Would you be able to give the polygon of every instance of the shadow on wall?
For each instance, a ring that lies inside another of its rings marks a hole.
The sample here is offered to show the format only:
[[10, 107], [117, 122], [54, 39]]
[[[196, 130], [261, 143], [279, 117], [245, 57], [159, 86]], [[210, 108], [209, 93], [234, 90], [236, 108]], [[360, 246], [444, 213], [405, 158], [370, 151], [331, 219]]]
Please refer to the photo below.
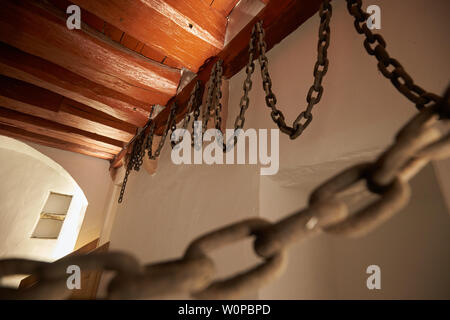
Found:
[[[23, 257], [46, 261], [54, 261], [73, 251], [83, 220], [88, 203], [83, 191], [65, 169], [51, 159], [26, 144], [11, 138], [0, 136], [0, 257]], [[3, 280], [9, 285], [16, 286], [21, 279], [8, 279]]]

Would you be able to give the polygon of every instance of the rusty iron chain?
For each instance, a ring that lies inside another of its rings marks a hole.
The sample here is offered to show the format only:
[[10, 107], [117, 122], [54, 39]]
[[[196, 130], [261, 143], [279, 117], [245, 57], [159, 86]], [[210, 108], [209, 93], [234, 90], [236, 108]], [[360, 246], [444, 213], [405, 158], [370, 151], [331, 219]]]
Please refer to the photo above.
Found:
[[213, 101], [214, 105], [212, 108], [214, 111], [215, 128], [218, 130], [221, 130], [222, 122], [221, 114], [222, 110], [222, 106], [221, 102], [222, 96], [222, 92], [221, 87], [222, 89], [223, 64], [223, 60], [218, 60], [217, 64], [216, 65], [216, 70], [213, 96], [214, 100]]
[[198, 134], [195, 126], [201, 114], [202, 96], [202, 92], [201, 88], [200, 88], [197, 93], [195, 106], [193, 112], [192, 132], [193, 132], [191, 139], [191, 146], [200, 149], [200, 146], [195, 145], [195, 142], [199, 140], [197, 136]]
[[[177, 107], [176, 103], [173, 103], [170, 110], [170, 114], [169, 114], [165, 128], [165, 129], [162, 135], [157, 148], [154, 153], [154, 155], [151, 151], [152, 147], [148, 142], [147, 145], [149, 149], [148, 154], [150, 159], [153, 160], [157, 159], [159, 157], [166, 140], [169, 131], [174, 125], [177, 108]], [[155, 131], [154, 133], [155, 128], [152, 131], [152, 136], [150, 139], [152, 143]]]
[[442, 98], [435, 94], [427, 91], [415, 84], [412, 78], [405, 70], [398, 60], [391, 58], [386, 49], [386, 43], [383, 37], [379, 34], [374, 34], [367, 25], [367, 19], [371, 16], [362, 10], [362, 0], [346, 0], [348, 12], [354, 17], [354, 26], [357, 32], [365, 35], [364, 46], [369, 55], [375, 56], [378, 62], [378, 68], [386, 79], [390, 79], [395, 88], [407, 98], [414, 103], [419, 110], [424, 109], [428, 103], [435, 103]]
[[247, 65], [246, 66], [246, 78], [243, 84], [243, 95], [240, 101], [240, 110], [234, 122], [234, 131], [232, 136], [225, 144], [224, 139], [224, 135], [222, 131], [222, 120], [221, 116], [222, 108], [221, 102], [222, 94], [222, 77], [223, 73], [222, 60], [218, 60], [214, 67], [215, 70], [213, 82], [213, 86], [212, 94], [214, 98], [210, 107], [214, 112], [216, 135], [216, 142], [223, 146], [222, 147], [224, 152], [228, 152], [236, 145], [240, 131], [243, 127], [245, 122], [245, 113], [249, 106], [250, 101], [248, 96], [250, 91], [252, 88], [252, 82], [251, 78], [255, 69], [254, 59], [255, 44], [257, 40], [256, 25], [252, 29], [251, 37], [250, 38], [248, 52], [249, 56]]
[[[191, 92], [190, 97], [188, 102], [187, 111], [183, 120], [182, 127], [184, 133], [186, 131], [188, 126], [191, 119], [192, 113], [194, 113], [194, 121], [196, 121], [196, 117], [198, 120], [199, 113], [195, 113], [198, 112], [199, 108], [198, 109], [199, 103], [199, 92], [201, 88], [201, 82], [198, 80], [195, 85], [192, 91]], [[172, 149], [176, 147], [177, 145], [183, 141], [183, 136], [180, 136], [177, 141], [173, 141], [172, 136], [173, 138], [174, 131], [176, 130], [176, 126], [174, 125], [172, 126], [171, 143]]]
[[145, 128], [139, 130], [137, 137], [133, 145], [132, 151], [130, 155], [121, 188], [118, 200], [118, 203], [122, 203], [124, 194], [128, 180], [129, 175], [132, 170], [139, 171], [141, 166], [142, 166], [144, 153], [145, 155], [144, 136]]
[[[156, 124], [152, 118], [151, 119], [154, 110], [153, 106], [149, 116], [149, 121], [144, 127], [139, 129], [133, 144], [132, 147], [132, 151], [128, 159], [127, 166], [121, 188], [118, 200], [118, 203], [122, 203], [129, 175], [132, 170], [139, 171], [142, 165], [146, 150], [148, 150], [148, 157], [153, 160], [159, 157], [171, 125], [175, 119], [176, 108], [176, 104], [173, 104], [168, 119], [165, 130], [162, 136], [157, 149], [153, 155], [152, 150], [152, 143]], [[146, 129], [149, 128], [149, 133], [146, 135]]]
[[218, 60], [218, 62], [214, 64], [212, 70], [211, 68], [210, 76], [207, 83], [207, 88], [208, 88], [205, 105], [205, 109], [202, 116], [202, 131], [203, 135], [206, 132], [208, 123], [211, 116], [213, 112], [213, 104], [215, 92], [215, 87], [217, 75], [217, 69], [219, 62]]
[[[223, 150], [227, 151], [236, 144], [238, 131], [243, 128], [245, 120], [245, 112], [248, 108], [249, 102], [248, 94], [252, 86], [251, 76], [254, 70], [254, 42], [256, 42], [259, 55], [258, 59], [260, 64], [266, 103], [271, 110], [271, 117], [283, 133], [289, 135], [291, 139], [295, 139], [306, 129], [313, 119], [312, 111], [314, 106], [320, 101], [323, 94], [322, 80], [328, 70], [329, 61], [326, 54], [330, 43], [330, 29], [329, 25], [332, 14], [332, 7], [329, 0], [323, 0], [319, 12], [320, 19], [317, 61], [314, 67], [314, 82], [308, 92], [306, 99], [308, 104], [305, 110], [300, 113], [290, 128], [286, 123], [284, 114], [276, 107], [277, 99], [272, 89], [272, 82], [268, 68], [268, 61], [266, 53], [265, 33], [261, 21], [257, 22], [253, 28], [249, 45], [249, 61], [246, 68], [247, 76], [243, 84], [244, 94], [240, 102], [241, 107], [240, 113], [236, 119], [232, 144], [223, 142], [223, 135], [216, 137], [216, 141], [223, 144]], [[416, 105], [417, 109], [421, 110], [431, 103], [437, 103], [442, 97], [427, 91], [417, 85], [399, 62], [388, 54], [384, 38], [379, 34], [374, 34], [367, 25], [367, 19], [371, 16], [362, 10], [362, 0], [346, 0], [348, 12], [354, 17], [354, 26], [357, 32], [365, 35], [364, 46], [369, 55], [375, 56], [378, 62], [378, 68], [385, 77], [389, 79], [397, 90]], [[208, 84], [208, 91], [205, 110], [203, 116], [203, 124], [202, 133], [206, 131], [209, 119], [212, 115], [215, 120], [215, 128], [220, 131], [222, 122], [221, 115], [222, 106], [220, 100], [222, 96], [221, 88], [222, 76], [222, 63], [220, 59], [212, 69]], [[170, 126], [173, 132], [176, 128], [174, 121], [169, 115], [168, 124], [158, 147], [154, 155], [152, 154], [151, 145], [153, 138], [154, 126], [147, 140], [146, 147], [150, 141], [149, 159], [155, 159], [159, 156]], [[145, 150], [141, 150], [143, 137], [137, 136], [137, 151], [132, 153], [130, 159], [133, 163], [134, 170], [138, 170], [142, 164]], [[191, 93], [188, 110], [182, 127], [186, 130], [190, 117], [193, 96]], [[196, 132], [194, 125], [200, 114], [200, 109], [195, 107], [194, 114], [192, 143], [194, 147]], [[122, 201], [124, 190], [130, 172], [127, 168], [118, 203]], [[382, 188], [370, 179], [369, 184], [373, 190]], [[181, 142], [182, 138], [177, 142], [171, 142], [172, 148]]]
[[321, 5], [319, 12], [320, 20], [319, 33], [319, 38], [317, 48], [317, 60], [314, 67], [314, 82], [308, 92], [306, 99], [308, 104], [305, 110], [299, 114], [293, 123], [292, 127], [287, 125], [284, 114], [276, 107], [277, 99], [272, 89], [272, 81], [269, 73], [268, 64], [268, 59], [266, 55], [267, 46], [265, 40], [265, 33], [261, 21], [256, 24], [258, 36], [257, 48], [259, 53], [259, 62], [261, 69], [261, 73], [263, 81], [263, 88], [266, 94], [265, 100], [267, 105], [271, 110], [271, 116], [274, 121], [282, 132], [286, 134], [292, 139], [296, 139], [306, 129], [313, 119], [312, 111], [314, 106], [320, 102], [324, 91], [322, 84], [323, 78], [328, 70], [329, 61], [326, 53], [330, 43], [330, 29], [329, 25], [332, 14], [332, 7], [329, 0], [324, 0]]
[[[68, 257], [53, 263], [49, 263], [23, 259], [0, 259], [0, 277], [18, 274], [35, 274], [40, 281], [29, 289], [16, 289], [0, 288], [0, 299], [48, 299], [67, 298], [69, 294], [66, 285], [66, 269], [68, 265], [78, 265], [83, 270], [110, 270], [116, 272], [107, 289], [107, 295], [99, 298], [120, 299], [162, 298], [172, 294], [187, 294], [200, 299], [223, 299], [236, 298], [245, 292], [258, 289], [278, 276], [284, 269], [288, 247], [296, 242], [323, 232], [352, 237], [360, 237], [375, 229], [405, 207], [409, 201], [411, 194], [409, 180], [431, 161], [450, 157], [450, 86], [443, 99], [423, 110], [412, 118], [397, 134], [392, 144], [373, 162], [359, 164], [344, 170], [317, 187], [310, 195], [307, 207], [274, 223], [258, 218], [252, 218], [228, 225], [201, 236], [190, 243], [181, 258], [142, 266], [132, 255], [119, 252], [100, 253]], [[220, 281], [214, 280], [214, 262], [209, 253], [214, 250], [249, 237], [254, 237], [253, 249], [263, 262], [258, 265]], [[356, 187], [362, 188], [377, 195], [377, 199], [355, 212], [351, 212], [348, 197], [358, 196], [348, 192]], [[135, 164], [130, 161], [129, 168]]]

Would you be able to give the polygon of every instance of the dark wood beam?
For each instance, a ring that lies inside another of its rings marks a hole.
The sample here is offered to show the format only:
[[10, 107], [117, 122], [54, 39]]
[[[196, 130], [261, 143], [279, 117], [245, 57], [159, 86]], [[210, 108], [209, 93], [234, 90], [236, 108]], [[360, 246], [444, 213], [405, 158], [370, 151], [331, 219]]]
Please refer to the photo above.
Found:
[[0, 122], [0, 134], [6, 136], [17, 139], [23, 141], [27, 141], [50, 147], [64, 150], [91, 156], [102, 159], [109, 160], [113, 159], [114, 155], [110, 153], [100, 151], [86, 146], [73, 143], [42, 135], [29, 132], [20, 128], [4, 124]]
[[147, 45], [156, 50], [161, 54], [179, 63], [192, 71], [196, 72], [205, 59], [218, 53], [223, 47], [225, 30], [227, 22], [226, 17], [203, 1], [195, 0], [158, 0], [146, 1], [124, 0], [71, 0], [76, 4]]
[[[182, 119], [187, 110], [187, 104], [190, 95], [197, 81], [201, 81], [202, 85], [205, 85], [209, 77], [211, 69], [218, 59], [223, 59], [224, 75], [225, 78], [230, 78], [244, 68], [248, 60], [248, 45], [252, 29], [255, 23], [262, 20], [266, 35], [267, 51], [268, 51], [294, 31], [308, 19], [318, 11], [322, 0], [279, 0], [277, 1], [270, 1], [261, 12], [248, 23], [230, 42], [218, 55], [207, 60], [205, 64], [201, 67], [195, 78], [178, 94], [168, 102], [168, 106], [176, 101], [178, 107], [177, 112], [177, 121]], [[170, 112], [170, 108], [166, 108], [155, 118], [157, 129], [156, 134], [161, 135], [164, 130]], [[126, 153], [122, 151], [112, 162], [111, 166], [116, 167], [122, 160]], [[255, 59], [259, 56], [255, 55]], [[314, 46], [317, 44], [310, 44]]]
[[0, 42], [0, 74], [27, 82], [54, 92], [64, 96], [125, 122], [138, 126], [143, 126], [147, 120], [150, 108], [150, 104], [142, 102], [122, 93], [113, 90], [81, 76], [69, 70], [43, 59], [19, 50], [4, 43]]
[[82, 23], [82, 30], [69, 30], [66, 25], [67, 15], [45, 2], [25, 0], [19, 1], [7, 0], [2, 2], [2, 9], [0, 13], [0, 39], [4, 42], [21, 50], [40, 57], [102, 85], [114, 90], [133, 97], [148, 104], [165, 103], [176, 91], [180, 76], [180, 70], [174, 69], [146, 58], [112, 41], [97, 31]]
[[133, 137], [136, 131], [135, 127], [127, 123], [120, 121], [89, 107], [55, 93], [28, 83], [0, 75], [0, 106], [33, 116], [53, 121], [89, 132], [108, 137], [117, 140], [127, 142]]
[[37, 134], [54, 138], [81, 145], [85, 145], [92, 149], [114, 154], [120, 151], [123, 144], [122, 142], [106, 137], [91, 133], [55, 122], [25, 114], [12, 110], [0, 107], [0, 121], [5, 124], [19, 128]]

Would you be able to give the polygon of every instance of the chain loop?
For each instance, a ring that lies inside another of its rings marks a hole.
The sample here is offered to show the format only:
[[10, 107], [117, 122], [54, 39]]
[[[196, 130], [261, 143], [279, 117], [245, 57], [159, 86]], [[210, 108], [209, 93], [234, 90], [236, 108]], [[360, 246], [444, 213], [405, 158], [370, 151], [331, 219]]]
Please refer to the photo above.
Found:
[[[386, 49], [386, 43], [384, 39], [381, 35], [373, 33], [367, 26], [367, 20], [370, 16], [362, 10], [362, 0], [346, 0], [348, 12], [354, 17], [354, 25], [357, 32], [365, 35], [364, 46], [369, 55], [374, 55], [378, 61], [378, 68], [385, 77], [391, 80], [392, 83], [397, 90], [416, 105], [417, 109], [421, 110], [432, 102], [436, 103], [441, 98], [435, 94], [427, 92], [419, 86], [415, 84], [413, 80], [396, 59], [391, 58]], [[388, 68], [393, 68], [393, 71], [389, 71]]]
[[[190, 121], [192, 112], [194, 112], [194, 121], [197, 121], [199, 114], [195, 115], [196, 110], [198, 110], [198, 95], [201, 88], [200, 86], [201, 82], [197, 81], [192, 91], [191, 92], [190, 97], [188, 103], [187, 111], [183, 120], [182, 126], [183, 132], [184, 133], [187, 129], [188, 125]], [[173, 149], [183, 141], [183, 135], [180, 136], [177, 141], [174, 141], [174, 132], [176, 128], [176, 127], [172, 126], [171, 143], [172, 149]]]
[[[257, 26], [255, 25], [252, 30], [248, 48], [249, 57], [246, 69], [246, 78], [243, 84], [243, 95], [240, 101], [240, 111], [234, 122], [234, 133], [226, 143], [224, 141], [224, 136], [222, 132], [222, 121], [221, 116], [222, 106], [220, 100], [222, 96], [221, 90], [223, 70], [222, 65], [223, 61], [219, 60], [213, 67], [214, 72], [211, 72], [211, 77], [209, 81], [209, 85], [214, 87], [208, 93], [206, 110], [210, 110], [214, 109], [215, 113], [214, 113], [216, 133], [216, 142], [222, 146], [224, 152], [227, 152], [233, 148], [236, 144], [240, 133], [245, 123], [245, 113], [249, 106], [250, 101], [249, 97], [249, 93], [252, 88], [252, 82], [251, 78], [255, 69], [254, 58], [254, 45], [257, 40]], [[214, 99], [209, 98], [209, 94], [214, 95]], [[205, 132], [205, 122], [207, 122], [208, 118], [206, 120], [203, 124]], [[209, 114], [207, 111], [205, 115]]]
[[[266, 56], [266, 44], [264, 39], [265, 33], [261, 22], [256, 23], [259, 42], [257, 46], [259, 53], [259, 61], [261, 69], [261, 73], [263, 80], [263, 88], [266, 94], [265, 100], [267, 105], [271, 110], [271, 116], [274, 121], [282, 132], [290, 136], [291, 139], [296, 139], [305, 130], [312, 120], [312, 110], [315, 105], [320, 102], [323, 92], [322, 80], [328, 70], [329, 61], [327, 57], [327, 52], [330, 42], [330, 29], [329, 25], [332, 14], [332, 8], [329, 0], [324, 0], [320, 8], [319, 15], [320, 16], [319, 37], [317, 48], [317, 60], [314, 67], [314, 82], [308, 92], [306, 99], [308, 104], [306, 109], [299, 114], [291, 127], [287, 126], [283, 113], [276, 108], [277, 101], [276, 97], [272, 90], [272, 83], [268, 68], [268, 60]], [[302, 119], [306, 119], [305, 123], [301, 123]]]

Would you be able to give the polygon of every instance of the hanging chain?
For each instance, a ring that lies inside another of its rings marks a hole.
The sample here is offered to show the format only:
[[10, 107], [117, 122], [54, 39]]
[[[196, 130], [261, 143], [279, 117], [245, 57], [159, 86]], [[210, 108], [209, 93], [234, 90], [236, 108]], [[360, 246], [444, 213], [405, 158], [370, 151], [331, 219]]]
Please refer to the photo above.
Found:
[[256, 24], [252, 30], [251, 37], [249, 43], [248, 55], [249, 54], [248, 62], [246, 66], [246, 78], [243, 84], [243, 89], [244, 93], [240, 101], [240, 111], [238, 116], [237, 116], [234, 124], [235, 132], [239, 129], [243, 128], [245, 121], [245, 113], [249, 106], [250, 101], [248, 96], [250, 91], [252, 88], [252, 82], [251, 78], [255, 69], [254, 58], [254, 45], [257, 41], [256, 28]]
[[[378, 62], [378, 68], [385, 77], [391, 80], [392, 83], [397, 90], [416, 105], [417, 109], [421, 110], [426, 107], [426, 105], [432, 102], [436, 103], [441, 97], [433, 93], [428, 92], [419, 86], [415, 84], [412, 78], [404, 69], [397, 59], [391, 58], [386, 50], [386, 43], [383, 37], [379, 34], [373, 34], [371, 30], [368, 27], [366, 22], [370, 15], [366, 13], [362, 10], [362, 0], [347, 0], [347, 8], [350, 14], [355, 18], [354, 23], [355, 28], [359, 34], [365, 34], [364, 46], [369, 55], [375, 56]], [[388, 70], [392, 67], [392, 71]]]
[[133, 149], [128, 162], [127, 167], [122, 184], [120, 193], [118, 203], [122, 203], [125, 190], [129, 175], [132, 169], [139, 171], [143, 163], [143, 159], [145, 152], [146, 146], [143, 144], [146, 139], [144, 135], [148, 125], [154, 125], [152, 118], [155, 108], [154, 104], [152, 106], [149, 115], [147, 124], [140, 130], [138, 131], [136, 139], [133, 145]]
[[272, 83], [268, 68], [268, 60], [266, 56], [266, 50], [267, 46], [264, 39], [265, 33], [261, 22], [257, 22], [258, 42], [257, 46], [259, 53], [259, 61], [261, 68], [261, 72], [263, 80], [263, 87], [266, 94], [266, 104], [271, 110], [271, 116], [274, 121], [282, 132], [290, 136], [291, 140], [297, 138], [307, 127], [313, 119], [312, 112], [314, 105], [318, 103], [321, 99], [323, 92], [322, 80], [328, 69], [329, 62], [327, 56], [327, 52], [330, 42], [330, 29], [329, 24], [332, 13], [332, 8], [329, 0], [324, 0], [319, 10], [320, 20], [318, 48], [317, 60], [314, 69], [314, 83], [309, 90], [306, 98], [308, 105], [306, 109], [298, 115], [290, 128], [286, 123], [284, 114], [276, 107], [277, 101], [276, 97], [272, 90]]
[[193, 131], [191, 142], [191, 146], [197, 149], [201, 148], [200, 147], [199, 145], [195, 145], [196, 142], [199, 141], [198, 136], [197, 138], [198, 133], [195, 127], [196, 122], [197, 124], [201, 113], [202, 97], [202, 91], [199, 87], [199, 89], [196, 94], [196, 101], [193, 113], [194, 122], [193, 120], [192, 125], [192, 133]]
[[[139, 131], [133, 144], [132, 151], [130, 155], [121, 188], [120, 194], [118, 199], [118, 203], [122, 203], [124, 194], [128, 180], [129, 175], [132, 170], [139, 171], [143, 163], [143, 159], [145, 155], [145, 151], [148, 150], [149, 158], [153, 160], [159, 157], [160, 153], [165, 141], [171, 123], [175, 122], [176, 105], [173, 103], [166, 127], [157, 149], [154, 155], [152, 153], [152, 143], [154, 135], [155, 127], [155, 123], [152, 118], [154, 107], [152, 107], [149, 117], [148, 123], [141, 129]], [[146, 130], [149, 126], [149, 134], [146, 135]]]
[[134, 165], [134, 169], [135, 171], [139, 171], [143, 163], [143, 158], [145, 154], [145, 144], [144, 146], [145, 138], [145, 130], [142, 130], [142, 131], [138, 136], [135, 142], [133, 147], [137, 148], [136, 149], [135, 154]]
[[[355, 17], [355, 28], [366, 35], [365, 46], [368, 53], [376, 56], [380, 69], [399, 91], [423, 110], [413, 117], [396, 135], [393, 143], [374, 162], [362, 163], [344, 170], [315, 189], [310, 195], [307, 207], [274, 223], [258, 218], [247, 219], [215, 230], [196, 239], [190, 243], [181, 258], [143, 266], [130, 254], [111, 252], [72, 256], [51, 263], [22, 259], [0, 259], [0, 277], [18, 274], [34, 274], [38, 280], [37, 284], [27, 289], [9, 289], [0, 287], [0, 299], [44, 299], [67, 298], [72, 292], [66, 287], [67, 265], [77, 265], [84, 270], [111, 270], [117, 272], [108, 285], [106, 298], [117, 299], [139, 299], [165, 296], [169, 294], [189, 293], [196, 299], [220, 299], [235, 298], [244, 292], [257, 290], [280, 274], [285, 264], [287, 248], [296, 242], [324, 232], [351, 237], [365, 236], [407, 206], [411, 196], [410, 179], [432, 160], [440, 160], [450, 157], [450, 87], [443, 98], [425, 91], [416, 85], [395, 59], [390, 58], [385, 49], [385, 42], [381, 36], [372, 34], [364, 23], [368, 17], [361, 9], [361, 0], [347, 0], [349, 12]], [[271, 115], [281, 130], [294, 139], [303, 131], [312, 119], [311, 111], [314, 105], [319, 102], [323, 92], [321, 81], [328, 67], [327, 50], [329, 43], [329, 21], [332, 13], [329, 1], [325, 0], [320, 10], [321, 24], [319, 33], [318, 60], [314, 69], [315, 81], [307, 96], [308, 108], [297, 117], [292, 128], [286, 126], [283, 114], [276, 107], [276, 98], [271, 89], [272, 85], [265, 55], [266, 47], [261, 23], [257, 24], [259, 58], [267, 104], [272, 110]], [[209, 254], [213, 249], [253, 236], [255, 253], [263, 260], [261, 264], [221, 281], [214, 281], [214, 263]], [[148, 149], [150, 157], [155, 125], [152, 121], [149, 135], [145, 136], [145, 128], [138, 133], [128, 164], [119, 200], [121, 202], [130, 170], [140, 170], [143, 150]], [[207, 104], [207, 120], [214, 112], [216, 129], [220, 127], [220, 87], [221, 65], [217, 64], [211, 73]], [[240, 113], [235, 123], [235, 128], [242, 128], [245, 121], [244, 114], [249, 105], [248, 94], [251, 88], [251, 74], [255, 68], [250, 54]], [[345, 199], [357, 196], [355, 186], [377, 195], [378, 199], [352, 213]], [[169, 130], [175, 124], [176, 104], [171, 109], [164, 132], [155, 156], [159, 155]], [[194, 118], [198, 119], [200, 112], [197, 107], [194, 111]], [[392, 72], [386, 70], [391, 65], [395, 68]], [[307, 121], [300, 125], [302, 119]]]
[[[248, 219], [222, 227], [199, 237], [189, 244], [181, 258], [142, 266], [133, 255], [117, 252], [110, 252], [71, 256], [51, 263], [22, 259], [0, 259], [0, 277], [17, 274], [34, 274], [39, 281], [33, 287], [25, 289], [12, 289], [0, 288], [0, 299], [59, 299], [68, 298], [72, 292], [66, 286], [68, 265], [78, 265], [83, 271], [94, 270], [106, 270], [117, 271], [108, 285], [106, 299], [133, 299], [162, 298], [168, 295], [186, 293], [197, 299], [227, 299], [236, 298], [245, 293], [257, 290], [280, 275], [286, 263], [287, 249], [295, 243], [324, 232], [342, 236], [355, 237], [364, 236], [391, 218], [408, 204], [411, 194], [409, 180], [431, 161], [450, 157], [450, 88], [448, 88], [444, 98], [414, 116], [397, 134], [392, 145], [385, 150], [374, 162], [362, 163], [344, 170], [315, 189], [310, 195], [307, 207], [274, 223], [258, 218]], [[251, 237], [255, 240], [252, 247], [262, 262], [254, 267], [225, 279], [214, 281], [215, 271], [214, 261], [210, 255], [211, 251]], [[375, 193], [377, 199], [355, 212], [351, 212], [349, 204], [364, 191]], [[371, 186], [376, 185], [378, 190], [373, 190]]]
[[[182, 127], [184, 133], [187, 129], [188, 125], [190, 121], [192, 112], [194, 112], [194, 119], [197, 118], [198, 120], [199, 112], [195, 117], [195, 113], [198, 109], [199, 101], [198, 99], [199, 93], [201, 87], [200, 86], [201, 82], [197, 81], [192, 91], [191, 92], [190, 97], [188, 103], [187, 111], [183, 120]], [[171, 144], [172, 148], [174, 148], [180, 143], [184, 140], [182, 135], [181, 137], [179, 137], [178, 141], [174, 141], [171, 139]], [[176, 128], [176, 127], [172, 126], [172, 131], [171, 138]]]
[[216, 73], [215, 82], [214, 89], [215, 87], [214, 102], [214, 108], [215, 128], [219, 130], [221, 130], [222, 122], [221, 114], [222, 110], [222, 106], [221, 102], [222, 96], [222, 92], [221, 88], [222, 88], [223, 64], [223, 60], [219, 60], [216, 65]]
[[122, 203], [125, 190], [130, 172], [134, 169], [134, 170], [139, 171], [141, 166], [143, 162], [143, 154], [145, 153], [145, 149], [143, 149], [143, 136], [145, 130], [141, 130], [138, 134], [137, 138], [133, 145], [132, 151], [129, 158], [123, 182], [122, 183], [121, 189], [118, 201], [118, 203]]
[[154, 132], [156, 128], [156, 123], [153, 121], [149, 129], [149, 133], [146, 140], [146, 151], [147, 149], [149, 159], [151, 159], [153, 160], [157, 158], [153, 155], [152, 149], [154, 134]]
[[205, 109], [202, 118], [203, 121], [202, 126], [202, 133], [204, 134], [207, 129], [207, 125], [211, 116], [212, 112], [215, 89], [217, 70], [217, 64], [219, 63], [215, 63], [213, 67], [210, 74], [210, 77], [207, 84], [208, 89], [207, 93]]
[[[169, 131], [172, 127], [172, 131], [175, 124], [173, 123], [177, 120], [175, 118], [177, 106], [176, 103], [173, 103], [167, 121], [166, 126], [160, 141], [156, 150], [154, 154], [153, 155], [151, 151], [152, 145], [150, 144], [149, 146], [149, 139], [147, 139], [148, 153], [150, 160], [154, 160], [159, 157]], [[151, 144], [153, 141], [154, 132], [155, 128], [153, 128], [152, 133], [150, 140]], [[150, 133], [149, 136], [150, 138]]]
[[256, 25], [252, 28], [248, 51], [249, 55], [248, 62], [246, 66], [246, 78], [243, 84], [243, 95], [240, 101], [240, 111], [234, 123], [234, 134], [226, 144], [224, 143], [223, 132], [220, 136], [218, 132], [222, 132], [222, 120], [221, 116], [222, 108], [221, 100], [222, 96], [222, 86], [223, 66], [222, 68], [223, 61], [219, 59], [213, 68], [215, 72], [213, 81], [214, 87], [212, 91], [212, 95], [214, 98], [214, 106], [210, 106], [210, 108], [215, 110], [214, 116], [215, 118], [215, 127], [217, 131], [216, 140], [217, 143], [222, 144], [224, 153], [230, 150], [236, 145], [239, 132], [239, 130], [243, 128], [245, 121], [245, 113], [249, 106], [250, 101], [248, 96], [250, 91], [252, 88], [252, 82], [251, 78], [255, 69], [254, 58], [254, 44], [257, 42]]

